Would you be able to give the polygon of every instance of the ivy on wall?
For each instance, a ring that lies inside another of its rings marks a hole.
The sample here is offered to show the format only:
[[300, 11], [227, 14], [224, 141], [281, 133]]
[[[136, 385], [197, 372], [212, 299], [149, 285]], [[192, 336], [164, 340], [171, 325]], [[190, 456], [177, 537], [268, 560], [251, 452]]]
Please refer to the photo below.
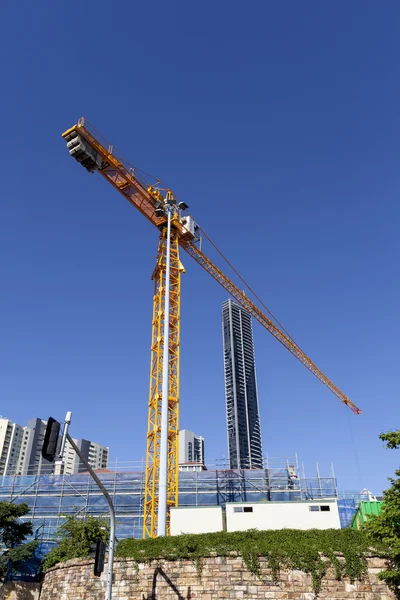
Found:
[[225, 532], [194, 535], [194, 534], [142, 540], [132, 539], [124, 539], [118, 545], [116, 553], [118, 557], [133, 558], [137, 564], [162, 558], [167, 560], [190, 559], [195, 563], [200, 577], [202, 569], [202, 558], [212, 555], [227, 556], [232, 552], [238, 552], [242, 556], [245, 566], [255, 575], [260, 576], [260, 556], [265, 556], [274, 581], [279, 583], [279, 574], [281, 569], [297, 569], [311, 575], [314, 594], [319, 594], [322, 580], [328, 568], [332, 566], [338, 580], [345, 576], [349, 577], [351, 582], [362, 578], [366, 572], [366, 556], [371, 546], [364, 532], [350, 529], [338, 530], [286, 530], [264, 531], [253, 530], [242, 532]]

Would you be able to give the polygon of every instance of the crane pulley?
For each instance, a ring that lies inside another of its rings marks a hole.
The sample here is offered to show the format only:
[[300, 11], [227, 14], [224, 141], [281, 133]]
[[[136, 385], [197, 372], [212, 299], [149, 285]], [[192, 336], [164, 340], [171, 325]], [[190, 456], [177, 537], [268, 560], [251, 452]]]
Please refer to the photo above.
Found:
[[[147, 441], [143, 537], [155, 537], [157, 529], [158, 485], [161, 404], [162, 400], [161, 387], [163, 354], [166, 348], [169, 354], [168, 484], [167, 503], [169, 507], [178, 505], [178, 439], [179, 417], [179, 364], [180, 332], [180, 276], [183, 269], [179, 257], [179, 246], [202, 267], [250, 314], [349, 408], [356, 414], [360, 414], [361, 410], [326, 376], [316, 366], [279, 323], [275, 323], [210, 260], [199, 247], [200, 229], [194, 219], [186, 213], [188, 206], [183, 202], [177, 202], [169, 189], [162, 190], [159, 180], [155, 180], [135, 167], [117, 153], [115, 149], [86, 121], [82, 118], [72, 127], [62, 134], [71, 155], [91, 173], [97, 171], [152, 223], [161, 231], [155, 271], [153, 275], [154, 283], [149, 409]], [[165, 232], [166, 216], [162, 206], [166, 200], [177, 205], [173, 221], [171, 247], [171, 281], [169, 291], [164, 286], [166, 254]], [[163, 335], [165, 318], [169, 318], [170, 330], [169, 339], [165, 340]], [[164, 299], [168, 292], [170, 301], [170, 315], [164, 315]]]

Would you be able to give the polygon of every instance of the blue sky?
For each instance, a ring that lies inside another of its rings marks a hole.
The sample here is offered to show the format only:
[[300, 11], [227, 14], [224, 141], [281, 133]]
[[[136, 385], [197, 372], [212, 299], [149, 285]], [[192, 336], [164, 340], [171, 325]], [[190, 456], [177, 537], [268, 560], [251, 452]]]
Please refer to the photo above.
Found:
[[[356, 417], [265, 331], [254, 325], [263, 447], [270, 456], [299, 455], [311, 476], [317, 463], [326, 475], [333, 460], [341, 488], [368, 487], [378, 493], [400, 460], [398, 454], [384, 450], [377, 434], [399, 426], [399, 191], [399, 7], [398, 1], [274, 2], [139, 2], [32, 3], [26, 1], [2, 4], [0, 11], [2, 70], [1, 218], [0, 223], [1, 278], [0, 413], [22, 424], [34, 416], [62, 418], [67, 409], [73, 412], [72, 434], [110, 446], [113, 459], [138, 461], [145, 454], [152, 303], [152, 274], [157, 248], [157, 231], [98, 175], [89, 175], [69, 157], [60, 135], [83, 114], [134, 164], [164, 180], [190, 206], [191, 212], [313, 360], [364, 412]], [[221, 322], [224, 291], [187, 256], [181, 256], [186, 269], [182, 287], [181, 426], [204, 435], [207, 458], [226, 455]]]

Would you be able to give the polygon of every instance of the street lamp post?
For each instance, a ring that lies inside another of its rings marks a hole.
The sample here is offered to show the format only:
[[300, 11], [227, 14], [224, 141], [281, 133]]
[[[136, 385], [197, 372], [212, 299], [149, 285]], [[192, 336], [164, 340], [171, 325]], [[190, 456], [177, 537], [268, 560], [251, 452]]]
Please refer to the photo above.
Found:
[[99, 478], [69, 434], [67, 432], [66, 438], [81, 460], [103, 494], [104, 495], [109, 506], [110, 516], [110, 529], [109, 536], [108, 559], [106, 587], [105, 600], [112, 600], [113, 569], [114, 554], [115, 542], [115, 530], [116, 526], [115, 511], [112, 500], [108, 492]]
[[66, 441], [68, 441], [105, 497], [109, 506], [110, 514], [110, 532], [109, 537], [108, 560], [105, 600], [112, 600], [113, 567], [115, 540], [115, 532], [116, 526], [115, 511], [112, 500], [107, 490], [78, 447], [68, 433], [68, 429], [71, 421], [72, 413], [68, 412], [66, 416], [60, 445], [58, 443], [60, 427], [60, 423], [50, 416], [48, 421], [42, 451], [42, 457], [51, 462], [57, 457], [56, 466], [58, 466], [58, 470], [57, 474], [63, 474], [63, 458]]

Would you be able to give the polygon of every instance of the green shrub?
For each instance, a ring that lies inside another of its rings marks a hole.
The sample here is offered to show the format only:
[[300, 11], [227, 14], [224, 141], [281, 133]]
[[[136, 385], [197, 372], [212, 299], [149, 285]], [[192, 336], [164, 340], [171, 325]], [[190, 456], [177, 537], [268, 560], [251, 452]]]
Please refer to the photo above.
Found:
[[[371, 516], [368, 521], [365, 528], [370, 538], [372, 544], [384, 544], [387, 548], [388, 568], [377, 575], [390, 587], [397, 598], [400, 598], [400, 469], [396, 469], [395, 474], [396, 478], [389, 478], [391, 485], [383, 494], [384, 505], [380, 516]], [[381, 440], [385, 442], [388, 449], [400, 449], [400, 430], [384, 433], [379, 436]]]
[[69, 560], [73, 558], [85, 558], [89, 556], [95, 543], [99, 539], [108, 540], [109, 534], [109, 527], [107, 521], [91, 517], [83, 519], [68, 516], [64, 524], [58, 529], [58, 545], [50, 551], [44, 559], [43, 564], [43, 569], [46, 570], [58, 563]]

